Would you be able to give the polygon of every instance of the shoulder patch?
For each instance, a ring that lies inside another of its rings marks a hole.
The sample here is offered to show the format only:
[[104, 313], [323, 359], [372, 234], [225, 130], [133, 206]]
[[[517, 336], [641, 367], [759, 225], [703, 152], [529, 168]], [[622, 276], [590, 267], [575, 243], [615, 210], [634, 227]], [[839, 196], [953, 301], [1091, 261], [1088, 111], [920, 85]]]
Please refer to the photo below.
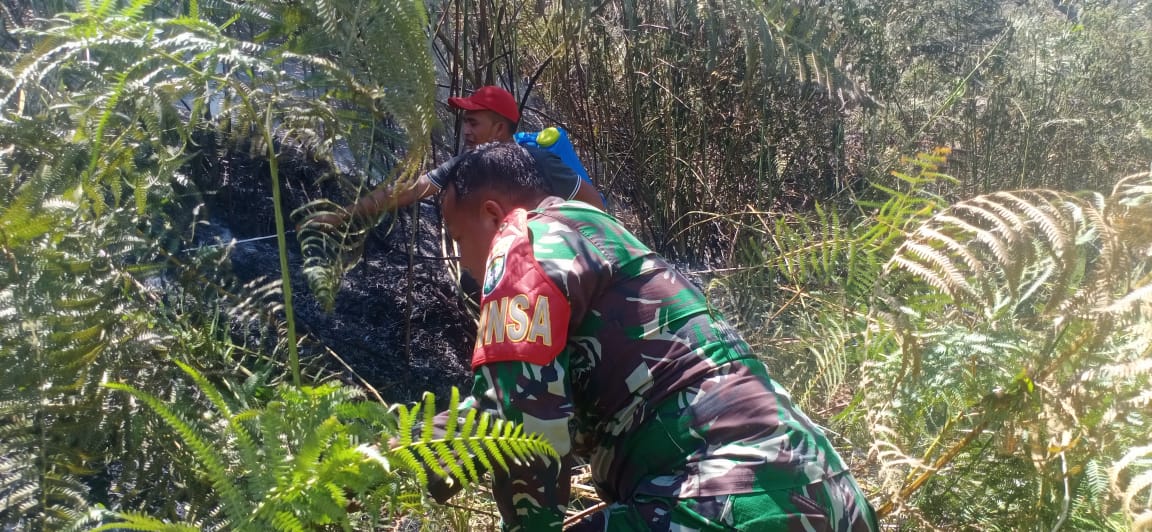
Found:
[[505, 270], [504, 265], [506, 256], [517, 235], [510, 234], [500, 236], [495, 242], [489, 255], [485, 271], [483, 286], [483, 296], [492, 292], [492, 291], [502, 278]]
[[557, 286], [542, 270], [533, 253], [533, 245], [527, 225], [527, 212], [519, 209], [513, 212], [494, 241], [485, 270], [479, 326], [472, 362], [473, 369], [487, 363], [506, 361], [519, 361], [542, 365], [550, 363], [565, 348], [571, 311], [568, 300]]

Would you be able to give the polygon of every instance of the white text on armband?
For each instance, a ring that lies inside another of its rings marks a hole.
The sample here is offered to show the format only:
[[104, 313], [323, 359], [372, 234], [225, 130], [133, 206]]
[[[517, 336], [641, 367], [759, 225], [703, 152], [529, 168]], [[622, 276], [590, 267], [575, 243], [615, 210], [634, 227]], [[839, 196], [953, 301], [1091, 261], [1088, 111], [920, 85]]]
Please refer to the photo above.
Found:
[[479, 321], [479, 333], [477, 337], [477, 347], [501, 343], [506, 341], [514, 343], [523, 342], [540, 342], [546, 346], [552, 346], [552, 335], [548, 296], [537, 296], [535, 304], [531, 306], [529, 296], [523, 293], [515, 296], [496, 299], [487, 302], [482, 310]]

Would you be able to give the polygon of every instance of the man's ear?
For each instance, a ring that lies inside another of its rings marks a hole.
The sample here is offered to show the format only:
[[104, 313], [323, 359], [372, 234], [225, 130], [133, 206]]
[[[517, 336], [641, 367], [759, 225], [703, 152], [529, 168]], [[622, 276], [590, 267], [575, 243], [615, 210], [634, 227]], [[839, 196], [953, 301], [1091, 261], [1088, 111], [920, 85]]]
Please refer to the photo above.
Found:
[[493, 232], [497, 231], [499, 227], [503, 222], [509, 211], [505, 210], [502, 204], [493, 199], [486, 199], [481, 206], [481, 218], [485, 228]]
[[493, 115], [493, 128], [492, 135], [493, 139], [498, 140], [509, 139], [513, 138], [513, 134], [506, 119], [499, 115]]

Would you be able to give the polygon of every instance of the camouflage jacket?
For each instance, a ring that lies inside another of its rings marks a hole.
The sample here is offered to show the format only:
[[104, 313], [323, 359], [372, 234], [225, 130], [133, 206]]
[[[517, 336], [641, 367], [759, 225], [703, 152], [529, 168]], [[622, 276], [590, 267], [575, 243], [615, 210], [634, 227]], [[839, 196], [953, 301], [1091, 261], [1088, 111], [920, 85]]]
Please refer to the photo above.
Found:
[[[602, 499], [626, 502], [636, 495], [688, 498], [797, 487], [817, 482], [846, 469], [820, 429], [796, 408], [735, 331], [709, 307], [701, 291], [608, 215], [579, 202], [563, 202], [551, 197], [534, 210], [512, 212], [491, 246], [483, 283], [480, 325], [473, 357], [475, 405], [525, 425], [526, 430], [544, 435], [561, 455], [582, 457], [591, 464], [593, 481]], [[567, 503], [568, 471], [557, 464], [538, 462], [517, 467], [495, 479], [494, 492], [507, 529], [559, 530]]]

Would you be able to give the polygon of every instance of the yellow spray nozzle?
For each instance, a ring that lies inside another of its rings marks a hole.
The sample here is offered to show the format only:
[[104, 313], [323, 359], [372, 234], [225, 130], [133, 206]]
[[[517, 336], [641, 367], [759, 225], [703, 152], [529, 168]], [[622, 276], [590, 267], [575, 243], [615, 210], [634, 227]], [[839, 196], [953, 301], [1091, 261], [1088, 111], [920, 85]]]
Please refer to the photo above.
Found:
[[546, 148], [551, 146], [558, 140], [560, 135], [556, 127], [548, 127], [539, 132], [536, 139], [537, 145]]

